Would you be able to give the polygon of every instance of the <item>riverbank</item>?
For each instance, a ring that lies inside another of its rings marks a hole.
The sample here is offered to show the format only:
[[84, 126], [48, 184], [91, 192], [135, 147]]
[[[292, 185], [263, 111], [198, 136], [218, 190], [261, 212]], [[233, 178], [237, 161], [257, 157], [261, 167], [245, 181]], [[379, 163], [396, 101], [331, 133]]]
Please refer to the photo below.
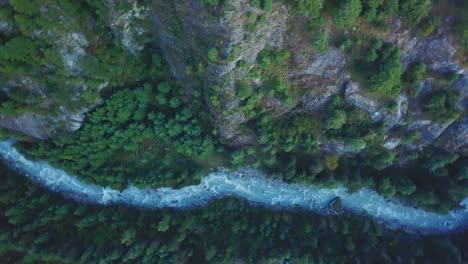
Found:
[[449, 233], [465, 230], [468, 226], [468, 197], [461, 202], [464, 209], [453, 211], [445, 215], [438, 214], [407, 206], [397, 201], [388, 202], [385, 198], [368, 189], [362, 189], [357, 192], [351, 193], [344, 187], [340, 186], [334, 189], [323, 189], [293, 184], [288, 184], [268, 179], [259, 170], [244, 169], [234, 172], [223, 170], [213, 173], [203, 178], [200, 184], [176, 189], [169, 188], [147, 189], [140, 189], [130, 186], [122, 191], [85, 183], [59, 169], [52, 167], [45, 162], [36, 162], [28, 160], [12, 146], [13, 142], [4, 140], [0, 144], [0, 155], [4, 161], [27, 177], [52, 191], [60, 193], [75, 200], [103, 205], [118, 204], [149, 208], [192, 208], [206, 205], [210, 200], [222, 198], [228, 196], [235, 196], [257, 205], [284, 208], [297, 208], [322, 214], [335, 213], [328, 204], [332, 201], [340, 197], [342, 209], [359, 214], [367, 215], [391, 228], [400, 228], [406, 231], [426, 234]]

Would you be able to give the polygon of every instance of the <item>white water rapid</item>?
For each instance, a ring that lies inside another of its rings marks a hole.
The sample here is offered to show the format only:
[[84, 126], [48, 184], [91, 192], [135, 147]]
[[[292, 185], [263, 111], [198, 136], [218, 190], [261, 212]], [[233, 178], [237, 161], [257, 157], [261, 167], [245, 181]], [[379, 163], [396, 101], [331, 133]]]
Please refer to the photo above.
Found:
[[340, 197], [343, 209], [355, 213], [372, 217], [391, 228], [401, 228], [409, 232], [416, 232], [425, 234], [448, 233], [466, 230], [468, 226], [468, 197], [461, 202], [463, 209], [453, 210], [449, 214], [443, 215], [407, 206], [397, 201], [390, 202], [375, 192], [364, 188], [357, 192], [351, 193], [343, 186], [333, 189], [318, 188], [293, 184], [288, 184], [268, 179], [258, 170], [243, 169], [235, 172], [224, 170], [209, 175], [203, 178], [200, 184], [176, 189], [169, 188], [147, 189], [140, 189], [130, 186], [126, 190], [121, 191], [86, 183], [60, 169], [52, 167], [45, 162], [36, 162], [28, 160], [12, 146], [13, 141], [0, 141], [0, 155], [5, 162], [27, 177], [52, 191], [60, 193], [75, 200], [104, 205], [115, 204], [123, 204], [133, 206], [151, 208], [187, 208], [203, 206], [213, 199], [218, 199], [228, 196], [236, 196], [257, 205], [270, 206], [289, 209], [296, 208], [323, 214], [331, 213], [329, 202]]

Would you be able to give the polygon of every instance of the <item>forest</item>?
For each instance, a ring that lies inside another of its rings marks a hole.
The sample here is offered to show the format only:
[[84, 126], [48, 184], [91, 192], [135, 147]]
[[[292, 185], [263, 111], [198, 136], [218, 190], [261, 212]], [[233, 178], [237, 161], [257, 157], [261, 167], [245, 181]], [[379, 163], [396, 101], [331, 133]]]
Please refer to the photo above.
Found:
[[[264, 105], [267, 100], [279, 100], [291, 108], [301, 91], [286, 78], [291, 56], [289, 51], [265, 48], [254, 63], [238, 61], [236, 66], [247, 71], [249, 78], [236, 84], [236, 96], [241, 102], [236, 110], [252, 119], [244, 127], [258, 139], [250, 145], [233, 147], [219, 140], [216, 125], [211, 123], [211, 112], [205, 107], [207, 102], [215, 109], [226, 102], [226, 96], [220, 86], [188, 94], [170, 74], [169, 67], [154, 48], [146, 48], [141, 58], [128, 54], [122, 61], [126, 66], [122, 73], [116, 72], [120, 66], [108, 64], [115, 61], [112, 56], [126, 53], [109, 47], [110, 43], [96, 56], [88, 58], [83, 62], [88, 75], [112, 79], [111, 87], [100, 92], [105, 102], [89, 113], [82, 129], [54, 140], [37, 144], [21, 143], [23, 150], [36, 159], [42, 159], [92, 183], [122, 189], [130, 184], [142, 187], [182, 186], [194, 184], [211, 170], [220, 167], [238, 168], [246, 165], [262, 169], [287, 182], [296, 182], [332, 187], [340, 183], [356, 190], [360, 187], [369, 187], [388, 197], [397, 197], [419, 206], [442, 212], [457, 206], [460, 200], [468, 194], [466, 156], [445, 152], [436, 146], [430, 147], [422, 153], [407, 147], [420, 141], [422, 136], [416, 131], [406, 132], [403, 126], [394, 127], [390, 132], [403, 138], [397, 150], [388, 150], [382, 147], [387, 133], [382, 122], [373, 122], [367, 113], [347, 103], [343, 94], [336, 94], [319, 115], [303, 112], [279, 115]], [[382, 101], [389, 100], [388, 107], [391, 112], [393, 98], [402, 88], [415, 97], [414, 87], [428, 74], [424, 63], [413, 65], [403, 74], [399, 48], [372, 37], [364, 37], [357, 32], [346, 39], [338, 40], [338, 48], [350, 56], [352, 72], [357, 80], [362, 79], [368, 93]], [[320, 31], [321, 15], [334, 14], [333, 20], [338, 28], [347, 28], [362, 20], [378, 24], [386, 17], [398, 13], [408, 24], [420, 29], [427, 19], [432, 5], [427, 0], [413, 0], [398, 4], [391, 1], [363, 1], [355, 0], [323, 2], [299, 0], [294, 7], [295, 12], [306, 16], [310, 21], [312, 31]], [[18, 67], [28, 67], [29, 57], [41, 64], [44, 49], [36, 46], [47, 44], [33, 38], [23, 29], [13, 35], [1, 35], [4, 42], [0, 49], [12, 51], [1, 52], [3, 69], [18, 73]], [[437, 88], [422, 99], [423, 114], [434, 121], [460, 118], [463, 114], [455, 106], [459, 96], [454, 90], [446, 91], [457, 75], [436, 76]], [[34, 7], [20, 1], [13, 1], [10, 8], [2, 9], [4, 18], [15, 19], [21, 14], [33, 17], [37, 14]], [[77, 4], [64, 1], [56, 12], [71, 12], [72, 8], [64, 5], [82, 5], [84, 9], [102, 19], [101, 10], [106, 7], [92, 1]], [[21, 100], [11, 96], [1, 105], [4, 112], [16, 115], [26, 111]], [[324, 142], [342, 142], [351, 152], [345, 155], [323, 152], [320, 147]], [[322, 52], [328, 49], [327, 33], [323, 32], [313, 41]], [[214, 47], [207, 52], [207, 61], [217, 62], [223, 58]], [[251, 6], [259, 8], [269, 7], [268, 1], [252, 1]], [[252, 80], [260, 77], [265, 80], [260, 88], [252, 87]], [[93, 101], [97, 100], [95, 95], [88, 94], [89, 88], [82, 98]], [[405, 167], [396, 167], [392, 165], [403, 159], [408, 160]], [[222, 3], [207, 1], [208, 6], [222, 5]], [[24, 25], [17, 19], [13, 22], [21, 29]], [[131, 75], [119, 80], [123, 72]], [[127, 85], [129, 79], [141, 81]], [[62, 76], [57, 71], [50, 76]], [[251, 23], [260, 23], [257, 17]]]
[[321, 216], [295, 211], [281, 211], [253, 206], [234, 198], [229, 198], [211, 203], [207, 207], [185, 211], [171, 210], [145, 210], [118, 206], [104, 207], [75, 203], [56, 194], [49, 193], [2, 166], [0, 206], [3, 213], [1, 217], [0, 256], [1, 263], [215, 263], [231, 263], [237, 261], [252, 263], [336, 263], [360, 261], [371, 263], [412, 263], [461, 263], [468, 258], [467, 238], [464, 234], [445, 236], [421, 236], [387, 229], [372, 220], [359, 216], [344, 214], [332, 216]]
[[[219, 168], [234, 170], [244, 167], [259, 169], [271, 177], [285, 182], [331, 188], [342, 184], [354, 192], [366, 186], [389, 199], [398, 199], [409, 205], [444, 214], [453, 209], [468, 195], [468, 157], [465, 152], [449, 151], [438, 141], [426, 146], [427, 135], [410, 126], [417, 117], [438, 124], [455, 123], [466, 118], [461, 92], [451, 88], [461, 76], [459, 71], [436, 72], [424, 61], [402, 64], [405, 51], [399, 45], [385, 40], [391, 19], [397, 18], [408, 31], [421, 38], [430, 37], [442, 27], [444, 17], [451, 13], [453, 28], [449, 33], [456, 43], [463, 70], [468, 64], [468, 3], [463, 0], [440, 1], [420, 0], [247, 0], [246, 37], [267, 24], [267, 17], [277, 15], [279, 4], [287, 7], [290, 21], [305, 21], [301, 32], [311, 53], [321, 56], [332, 50], [346, 58], [345, 69], [349, 74], [349, 81], [357, 82], [363, 95], [375, 101], [381, 112], [391, 115], [397, 112], [399, 95], [403, 94], [416, 105], [415, 114], [404, 116], [404, 122], [392, 125], [351, 104], [344, 88], [333, 94], [318, 111], [308, 111], [301, 100], [309, 91], [291, 77], [295, 47], [276, 48], [266, 45], [254, 59], [233, 60], [244, 47], [234, 46], [228, 55], [222, 48], [229, 45], [221, 41], [200, 50], [186, 61], [167, 62], [171, 55], [160, 46], [158, 40], [175, 41], [169, 36], [160, 36], [152, 29], [156, 17], [132, 20], [119, 32], [110, 21], [110, 7], [100, 0], [9, 0], [4, 4], [0, 1], [0, 87], [0, 116], [5, 119], [22, 117], [28, 114], [51, 116], [67, 111], [87, 109], [83, 124], [74, 132], [62, 132], [43, 140], [20, 134], [7, 128], [0, 128], [0, 139], [16, 138], [16, 147], [29, 158], [47, 162], [87, 182], [122, 190], [131, 184], [140, 188], [181, 187], [199, 183], [202, 177]], [[388, 229], [372, 219], [348, 213], [322, 216], [291, 209], [284, 211], [256, 206], [232, 197], [212, 202], [203, 208], [187, 210], [151, 210], [121, 206], [98, 206], [78, 203], [47, 191], [0, 165], [0, 263], [238, 263], [465, 263], [468, 259], [468, 239], [465, 233], [442, 236], [427, 236]], [[247, 120], [236, 129], [248, 139], [237, 145], [223, 138], [219, 122], [236, 118]], [[246, 75], [229, 86], [229, 78], [209, 83], [216, 66], [223, 67], [231, 63], [237, 73]], [[230, 13], [230, 2], [223, 0], [198, 0], [199, 7], [211, 14]], [[125, 34], [132, 22], [142, 32], [137, 39], [143, 43], [138, 53], [126, 47]], [[155, 1], [121, 1], [112, 8], [135, 13], [136, 5]], [[185, 62], [185, 75], [196, 78], [188, 87], [173, 70]], [[190, 34], [190, 27], [175, 19], [169, 28], [180, 34]], [[398, 137], [398, 146], [386, 149], [385, 142]], [[75, 49], [76, 63], [66, 63]], [[430, 89], [422, 89], [429, 78]], [[2, 30], [3, 21], [11, 29]]]

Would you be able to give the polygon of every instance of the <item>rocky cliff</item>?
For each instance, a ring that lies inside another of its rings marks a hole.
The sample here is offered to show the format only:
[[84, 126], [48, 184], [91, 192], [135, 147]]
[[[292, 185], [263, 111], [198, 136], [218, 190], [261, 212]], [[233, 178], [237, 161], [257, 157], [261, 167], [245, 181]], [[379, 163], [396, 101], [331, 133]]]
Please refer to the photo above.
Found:
[[[428, 79], [422, 80], [418, 94], [413, 99], [403, 91], [394, 100], [396, 107], [392, 109], [387, 108], [380, 100], [363, 92], [358, 81], [352, 80], [346, 54], [333, 47], [322, 53], [315, 48], [313, 43], [314, 35], [304, 29], [307, 25], [306, 19], [293, 13], [288, 5], [280, 2], [275, 3], [270, 13], [251, 6], [249, 1], [229, 1], [225, 7], [217, 6], [204, 6], [197, 1], [156, 1], [152, 8], [153, 23], [158, 36], [162, 50], [175, 75], [189, 91], [199, 90], [211, 95], [214, 86], [220, 85], [221, 103], [215, 106], [207, 100], [221, 136], [229, 145], [238, 146], [248, 144], [255, 139], [244, 126], [253, 117], [246, 114], [241, 105], [241, 99], [236, 96], [236, 82], [245, 80], [257, 90], [268, 76], [249, 76], [249, 71], [239, 66], [238, 61], [246, 61], [248, 66], [258, 62], [258, 54], [265, 49], [287, 50], [291, 55], [286, 68], [288, 86], [300, 91], [295, 93], [292, 104], [287, 105], [280, 100], [273, 101], [259, 99], [258, 104], [262, 104], [277, 117], [292, 111], [301, 111], [319, 115], [331, 97], [336, 94], [342, 94], [348, 104], [368, 112], [373, 122], [384, 122], [387, 131], [385, 147], [389, 149], [397, 148], [400, 141], [397, 135], [392, 135], [391, 129], [397, 126], [404, 127], [408, 131], [420, 131], [421, 139], [407, 148], [419, 149], [434, 143], [452, 151], [465, 151], [468, 141], [465, 136], [467, 124], [463, 114], [459, 118], [438, 122], [426, 119], [421, 113], [420, 100], [430, 87], [431, 75], [456, 73], [457, 76], [450, 89], [458, 90], [461, 96], [459, 108], [462, 113], [466, 112], [467, 72], [461, 61], [457, 60], [455, 42], [449, 32], [451, 19], [446, 19], [438, 30], [427, 36], [422, 36], [416, 32], [407, 29], [399, 19], [391, 19], [392, 27], [388, 28], [382, 41], [397, 45], [401, 50], [401, 63], [406, 71], [411, 64], [422, 63], [427, 65]], [[220, 51], [219, 60], [215, 62], [209, 60], [206, 55], [212, 47]], [[338, 148], [332, 146], [340, 143], [328, 143], [324, 138], [322, 148], [328, 151]], [[261, 22], [255, 27], [250, 26], [249, 17], [262, 17]], [[193, 73], [198, 64], [205, 67], [202, 72]], [[346, 147], [342, 145], [338, 152], [347, 154]], [[459, 135], [448, 140], [447, 135]]]
[[[468, 72], [457, 54], [458, 46], [450, 32], [451, 21], [447, 18], [438, 29], [426, 36], [412, 30], [408, 30], [399, 19], [389, 20], [390, 25], [379, 38], [385, 43], [395, 44], [401, 51], [401, 64], [405, 71], [418, 62], [427, 65], [427, 73], [421, 81], [415, 96], [411, 96], [403, 89], [392, 101], [393, 107], [389, 107], [383, 100], [368, 93], [363, 82], [355, 78], [350, 66], [351, 56], [332, 41], [341, 35], [350, 36], [352, 30], [340, 30], [331, 25], [329, 20], [325, 19], [323, 30], [330, 35], [330, 47], [325, 51], [319, 51], [313, 43], [319, 32], [308, 29], [308, 19], [294, 11], [286, 2], [276, 1], [270, 10], [265, 10], [248, 0], [234, 0], [213, 6], [197, 0], [142, 1], [138, 5], [127, 2], [128, 8], [108, 2], [98, 15], [108, 19], [108, 30], [119, 40], [130, 56], [138, 56], [149, 45], [158, 46], [174, 76], [186, 90], [187, 101], [193, 96], [202, 95], [209, 109], [218, 134], [223, 142], [233, 147], [252, 144], [257, 140], [249, 127], [251, 121], [266, 113], [279, 119], [289, 113], [304, 113], [321, 118], [330, 99], [335, 95], [342, 96], [347, 105], [366, 111], [373, 123], [384, 123], [385, 135], [382, 146], [388, 149], [396, 149], [401, 142], [401, 128], [408, 133], [419, 132], [421, 137], [402, 148], [410, 150], [419, 149], [435, 144], [450, 151], [466, 152], [468, 141], [467, 134], [468, 125], [466, 115], [468, 84]], [[63, 129], [74, 131], [79, 127], [88, 106], [71, 109], [61, 106], [58, 116], [29, 113], [15, 116], [0, 114], [0, 126], [41, 139], [54, 135], [53, 131]], [[435, 88], [433, 80], [448, 74], [456, 75], [448, 86], [459, 93], [458, 109], [460, 113], [457, 117], [442, 121], [430, 120], [422, 113], [421, 102], [425, 95]], [[77, 31], [66, 35], [59, 35], [55, 44], [59, 48], [65, 70], [71, 76], [82, 76], [83, 68], [80, 62], [96, 55], [97, 46], [91, 34], [83, 34]], [[329, 140], [326, 136], [320, 136], [322, 151], [343, 154], [356, 151], [356, 147], [350, 149], [345, 142]], [[89, 85], [85, 82], [75, 82], [75, 93], [69, 93], [74, 97], [84, 93]], [[23, 85], [35, 93], [40, 94], [47, 90], [47, 86], [32, 83]], [[0, 20], [0, 32], [15, 30], [8, 22]], [[256, 96], [238, 96], [243, 86], [248, 86]], [[276, 54], [283, 51], [283, 61], [267, 58], [263, 54]], [[2, 85], [5, 93], [16, 86], [14, 81], [10, 80]], [[109, 78], [100, 78], [94, 89], [101, 88], [109, 83]], [[29, 76], [19, 76], [24, 82]], [[366, 147], [362, 144], [358, 151]], [[393, 133], [399, 127], [399, 133]]]

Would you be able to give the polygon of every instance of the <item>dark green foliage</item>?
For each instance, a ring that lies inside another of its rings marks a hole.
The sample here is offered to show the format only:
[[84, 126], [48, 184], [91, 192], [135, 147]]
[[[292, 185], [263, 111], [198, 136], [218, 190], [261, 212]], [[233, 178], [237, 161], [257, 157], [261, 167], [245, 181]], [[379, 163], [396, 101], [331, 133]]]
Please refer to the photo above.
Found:
[[0, 107], [0, 113], [5, 114], [11, 116], [18, 116], [25, 113], [24, 108], [24, 107], [18, 104], [11, 100], [5, 102], [3, 102]]
[[342, 97], [338, 96], [333, 96], [327, 108], [327, 113], [325, 121], [325, 135], [330, 139], [342, 141], [348, 145], [352, 149], [357, 149], [365, 144], [365, 142], [371, 143], [375, 140], [379, 141], [382, 136], [380, 131], [379, 124], [372, 124], [368, 114], [350, 106], [345, 103]]
[[435, 174], [439, 176], [448, 176], [447, 166], [455, 162], [459, 157], [459, 155], [455, 153], [437, 152], [433, 153], [428, 154], [429, 157], [425, 160], [424, 167], [425, 167]]
[[[468, 27], [466, 26], [468, 23], [468, 4], [466, 1], [460, 0], [454, 0], [453, 2], [455, 5], [455, 10], [456, 8], [455, 14], [452, 14], [455, 20], [454, 23], [454, 29], [463, 44], [465, 55], [468, 50]], [[466, 59], [465, 62], [466, 64]]]
[[208, 52], [208, 59], [213, 62], [218, 62], [219, 52], [217, 48], [211, 48]]
[[40, 14], [39, 6], [36, 1], [32, 0], [9, 0], [9, 4], [14, 7], [15, 11], [31, 16]]
[[395, 96], [399, 91], [401, 87], [401, 83], [402, 67], [400, 61], [401, 54], [399, 48], [393, 45], [385, 46], [380, 52], [379, 50], [378, 58], [374, 64], [379, 70], [370, 76], [369, 85], [369, 90], [376, 93], [390, 95]]
[[430, 10], [432, 6], [432, 1], [430, 0], [407, 0], [403, 1], [400, 1], [400, 10], [402, 15], [407, 23], [411, 26], [413, 26], [419, 23], [423, 19], [428, 16]]
[[296, 0], [296, 7], [298, 12], [305, 15], [311, 19], [315, 19], [319, 17], [320, 16], [320, 12], [323, 6], [323, 0]]
[[343, 111], [334, 111], [327, 120], [325, 124], [325, 128], [330, 129], [340, 129], [345, 124], [346, 120], [346, 113]]
[[369, 164], [373, 167], [378, 170], [382, 170], [386, 168], [392, 164], [396, 156], [396, 153], [380, 148], [376, 148], [378, 149], [372, 150], [369, 154]]
[[131, 183], [143, 186], [159, 186], [169, 184], [180, 184], [186, 182], [193, 182], [200, 171], [200, 167], [192, 159], [202, 160], [207, 159], [212, 155], [214, 149], [213, 140], [207, 136], [199, 121], [189, 108], [181, 104], [179, 97], [179, 88], [175, 89], [170, 83], [163, 82], [157, 85], [156, 101], [150, 99], [155, 92], [149, 84], [134, 90], [125, 89], [116, 93], [106, 101], [105, 105], [95, 110], [89, 117], [89, 122], [82, 130], [55, 141], [50, 144], [43, 144], [35, 151], [37, 156], [46, 158], [52, 162], [87, 180], [103, 185], [110, 185], [121, 189]]
[[38, 58], [39, 52], [33, 41], [31, 39], [24, 37], [19, 37], [12, 39], [5, 44], [0, 47], [0, 63], [4, 64], [8, 63], [7, 60], [10, 61], [20, 63], [24, 65], [31, 65], [39, 60]]
[[259, 8], [261, 4], [260, 0], [250, 0], [250, 5], [255, 8]]
[[262, 0], [262, 6], [263, 10], [265, 10], [267, 12], [271, 12], [272, 10], [272, 8], [273, 0]]
[[439, 122], [443, 122], [458, 117], [459, 111], [457, 107], [459, 98], [459, 94], [451, 89], [439, 89], [427, 95], [423, 98], [422, 105], [423, 110], [425, 115], [429, 118], [435, 121]]
[[349, 50], [353, 45], [350, 39], [348, 38], [342, 42], [338, 47], [338, 50], [343, 52], [344, 51]]
[[247, 98], [251, 96], [253, 91], [251, 86], [248, 82], [244, 81], [239, 81], [236, 83], [236, 87], [237, 93], [236, 91], [237, 96], [239, 99], [243, 99]]
[[422, 63], [410, 66], [408, 70], [404, 73], [403, 78], [403, 84], [407, 91], [410, 96], [415, 96], [419, 89], [420, 82], [423, 80], [424, 75], [426, 72], [426, 65]]
[[[212, 202], [204, 208], [187, 211], [160, 210], [144, 210], [118, 206], [106, 207], [86, 205], [66, 200], [58, 195], [48, 193], [20, 177], [2, 168], [0, 206], [1, 215], [0, 222], [0, 260], [4, 263], [221, 263], [232, 263], [241, 260], [247, 263], [257, 263], [260, 259], [268, 263], [281, 263], [288, 259], [294, 263], [324, 262], [328, 263], [363, 262], [376, 263], [382, 260], [382, 254], [389, 263], [404, 262], [466, 263], [467, 240], [464, 234], [446, 236], [416, 236], [385, 228], [364, 216], [345, 214], [333, 216], [315, 215], [294, 210], [282, 211], [252, 206], [233, 198]], [[436, 198], [430, 195], [419, 198], [422, 202], [433, 203]]]
[[[329, 107], [330, 114], [327, 120], [326, 119], [325, 128], [328, 129], [339, 129], [343, 127], [343, 126], [346, 122], [346, 114], [344, 111], [337, 108], [334, 108], [334, 104], [332, 101], [331, 106], [333, 107]], [[339, 97], [334, 97], [337, 98], [341, 98]]]
[[[20, 0], [14, 0], [1, 7], [0, 16], [2, 21], [7, 21], [13, 30], [0, 34], [0, 83], [2, 87], [7, 83], [21, 83], [25, 78], [30, 82], [17, 88], [19, 93], [33, 95], [32, 88], [40, 87], [42, 94], [31, 102], [31, 96], [10, 98], [18, 104], [23, 106], [23, 112], [54, 116], [58, 113], [61, 106], [72, 112], [88, 107], [94, 106], [100, 99], [99, 90], [106, 86], [121, 86], [168, 72], [164, 70], [162, 64], [152, 66], [150, 58], [156, 52], [148, 48], [136, 55], [129, 53], [114, 36], [105, 25], [108, 23], [108, 17], [101, 14], [108, 11], [106, 6], [99, 1], [77, 1], [65, 0], [55, 1], [36, 0], [32, 1]], [[65, 52], [70, 52], [74, 49], [64, 50], [71, 38], [76, 37], [71, 33], [78, 33], [86, 38], [87, 45], [82, 47], [86, 53], [84, 57], [75, 60], [75, 70], [72, 74], [64, 65]], [[83, 87], [87, 87], [86, 91], [80, 91]], [[89, 21], [94, 21], [91, 27]], [[141, 23], [142, 29], [146, 26]]]
[[328, 34], [325, 30], [325, 32], [319, 32], [316, 36], [314, 42], [315, 46], [321, 54], [327, 51], [329, 47], [328, 44]]
[[383, 9], [386, 14], [391, 15], [397, 14], [399, 10], [399, 4], [401, 0], [384, 0], [384, 2], [382, 6]]
[[361, 1], [359, 0], [343, 0], [337, 12], [334, 17], [334, 21], [337, 26], [343, 28], [348, 28], [354, 25], [362, 9]]
[[363, 3], [363, 15], [364, 19], [368, 21], [373, 21], [375, 18], [376, 20], [378, 10], [380, 7], [384, 2], [384, 0], [364, 0]]
[[219, 4], [223, 1], [219, 0], [201, 0], [201, 3], [205, 5], [214, 6]]
[[392, 186], [390, 179], [386, 178], [386, 180], [385, 178], [379, 188], [380, 193], [387, 197], [392, 197], [394, 196], [396, 191], [394, 186]]

